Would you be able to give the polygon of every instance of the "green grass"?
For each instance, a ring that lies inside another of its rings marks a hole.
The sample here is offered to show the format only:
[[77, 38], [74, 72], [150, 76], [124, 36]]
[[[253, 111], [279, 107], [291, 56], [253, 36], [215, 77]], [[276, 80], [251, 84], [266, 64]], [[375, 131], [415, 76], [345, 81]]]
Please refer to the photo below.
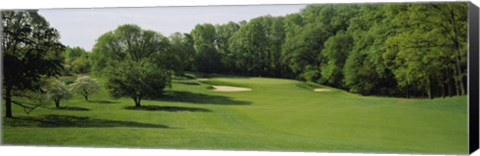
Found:
[[[167, 89], [165, 96], [157, 100], [142, 100], [143, 109], [132, 109], [133, 102], [130, 98], [110, 99], [105, 89], [89, 98], [91, 102], [85, 102], [82, 97], [77, 95], [72, 99], [61, 103], [64, 109], [54, 109], [53, 104], [43, 108], [38, 108], [27, 116], [21, 107], [14, 106], [14, 119], [4, 119], [3, 136], [3, 144], [78, 146], [180, 148], [195, 149], [230, 149], [253, 150], [367, 152], [434, 153], [467, 154], [467, 96], [431, 100], [425, 99], [410, 99], [362, 96], [331, 88], [329, 92], [313, 92], [313, 88], [328, 87], [284, 79], [232, 77], [217, 77], [202, 81], [191, 79], [175, 79], [171, 89]], [[231, 85], [252, 88], [252, 92], [216, 92], [207, 88], [211, 85]]]

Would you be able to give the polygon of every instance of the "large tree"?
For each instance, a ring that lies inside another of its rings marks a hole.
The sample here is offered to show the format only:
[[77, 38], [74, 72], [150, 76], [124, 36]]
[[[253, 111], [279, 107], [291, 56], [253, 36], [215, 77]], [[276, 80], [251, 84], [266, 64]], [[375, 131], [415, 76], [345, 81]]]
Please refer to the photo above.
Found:
[[170, 78], [174, 68], [175, 68], [171, 58], [177, 56], [172, 56], [171, 48], [168, 39], [159, 33], [149, 30], [142, 30], [139, 26], [127, 24], [118, 27], [118, 28], [101, 36], [98, 40], [93, 50], [92, 58], [94, 66], [94, 70], [100, 75], [107, 75], [107, 87], [113, 97], [129, 97], [134, 100], [135, 106], [140, 107], [140, 103], [143, 98], [154, 96], [161, 95], [165, 87], [170, 85]]
[[155, 63], [146, 58], [138, 61], [126, 60], [121, 63], [119, 63], [114, 67], [112, 66], [110, 70], [107, 70], [109, 77], [106, 85], [111, 95], [115, 98], [125, 97], [129, 97], [134, 100], [135, 107], [141, 107], [141, 100], [147, 98], [158, 97], [162, 95], [164, 88], [170, 86], [171, 80], [172, 71], [159, 66]]
[[56, 76], [60, 75], [63, 70], [64, 56], [63, 58], [64, 47], [59, 41], [60, 36], [57, 30], [51, 27], [47, 21], [35, 11], [2, 11], [2, 16], [3, 38], [2, 42], [4, 67], [3, 78], [3, 84], [5, 104], [5, 117], [12, 117], [12, 108], [11, 110], [12, 96], [14, 91], [31, 91], [40, 90], [41, 80], [46, 77]]
[[[414, 4], [406, 5], [402, 8], [398, 9], [399, 15], [394, 19], [393, 23], [398, 31], [396, 35], [388, 38], [387, 43], [388, 49], [384, 55], [386, 62], [393, 71], [400, 86], [406, 90], [407, 96], [410, 90], [419, 92], [421, 96], [425, 95], [430, 98], [441, 95], [444, 97], [446, 92], [456, 92], [457, 96], [466, 94], [466, 69], [467, 11], [467, 3], [455, 3], [441, 4], [433, 3], [431, 4]], [[449, 75], [447, 78], [441, 75]]]

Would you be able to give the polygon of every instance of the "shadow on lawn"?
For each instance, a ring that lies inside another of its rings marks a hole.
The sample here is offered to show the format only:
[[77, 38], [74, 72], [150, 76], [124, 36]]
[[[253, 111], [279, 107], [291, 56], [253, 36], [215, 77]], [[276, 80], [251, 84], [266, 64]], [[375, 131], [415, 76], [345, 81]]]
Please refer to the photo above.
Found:
[[225, 96], [211, 95], [181, 91], [166, 91], [162, 97], [151, 99], [154, 100], [164, 101], [175, 102], [185, 102], [197, 104], [205, 104], [224, 105], [248, 105], [252, 103], [249, 101], [232, 100], [230, 97]]
[[104, 100], [91, 100], [87, 102], [91, 103], [106, 104], [112, 104], [117, 103], [119, 102]]
[[134, 110], [154, 111], [160, 111], [177, 112], [181, 111], [196, 112], [212, 112], [208, 109], [201, 108], [187, 107], [167, 106], [160, 106], [152, 105], [148, 105], [146, 106], [142, 106], [139, 108], [132, 106], [125, 107], [125, 109]]
[[65, 106], [67, 107], [54, 108], [57, 110], [61, 110], [76, 111], [87, 111], [91, 110], [87, 108], [77, 107]]
[[170, 128], [166, 125], [150, 124], [128, 121], [120, 121], [101, 119], [95, 119], [88, 117], [77, 116], [63, 115], [46, 115], [39, 117], [16, 117], [12, 119], [14, 120], [4, 122], [4, 124], [14, 127], [43, 127], [54, 128], [71, 127], [88, 128], [111, 127], [127, 127], [148, 128]]

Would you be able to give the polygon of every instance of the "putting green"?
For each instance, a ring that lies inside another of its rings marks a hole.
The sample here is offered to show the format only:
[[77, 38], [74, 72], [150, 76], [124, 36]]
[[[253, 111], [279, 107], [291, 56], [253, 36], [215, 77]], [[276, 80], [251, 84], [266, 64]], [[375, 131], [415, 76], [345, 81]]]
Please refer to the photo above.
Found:
[[[90, 98], [90, 102], [83, 101], [83, 97], [75, 95], [73, 99], [60, 103], [67, 108], [56, 110], [53, 105], [43, 108], [39, 108], [27, 116], [21, 107], [14, 106], [14, 119], [4, 119], [3, 136], [3, 143], [8, 144], [79, 146], [179, 148], [198, 149], [231, 149], [254, 150], [367, 152], [434, 153], [465, 154], [467, 150], [467, 96], [431, 100], [425, 99], [411, 99], [365, 96], [353, 94], [333, 88], [284, 79], [262, 78], [222, 78], [218, 77], [200, 80], [190, 79], [176, 79], [171, 88], [166, 91], [164, 96], [156, 100], [142, 100], [143, 109], [133, 109], [133, 100], [126, 98], [114, 100], [110, 98], [104, 89]], [[233, 86], [253, 89], [247, 92], [218, 92], [208, 88], [213, 85]], [[324, 88], [329, 90], [324, 92], [314, 92], [314, 88]]]

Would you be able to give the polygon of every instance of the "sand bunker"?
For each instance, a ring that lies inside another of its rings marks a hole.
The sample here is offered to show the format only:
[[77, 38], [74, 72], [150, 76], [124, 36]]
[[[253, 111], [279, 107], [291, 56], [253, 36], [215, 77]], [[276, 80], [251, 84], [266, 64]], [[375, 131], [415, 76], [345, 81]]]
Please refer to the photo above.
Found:
[[208, 81], [208, 79], [206, 78], [199, 78], [196, 80], [201, 81]]
[[214, 91], [229, 92], [237, 92], [250, 91], [253, 89], [247, 88], [236, 87], [228, 86], [212, 86]]
[[330, 91], [330, 89], [320, 88], [314, 89], [315, 92], [326, 92]]

